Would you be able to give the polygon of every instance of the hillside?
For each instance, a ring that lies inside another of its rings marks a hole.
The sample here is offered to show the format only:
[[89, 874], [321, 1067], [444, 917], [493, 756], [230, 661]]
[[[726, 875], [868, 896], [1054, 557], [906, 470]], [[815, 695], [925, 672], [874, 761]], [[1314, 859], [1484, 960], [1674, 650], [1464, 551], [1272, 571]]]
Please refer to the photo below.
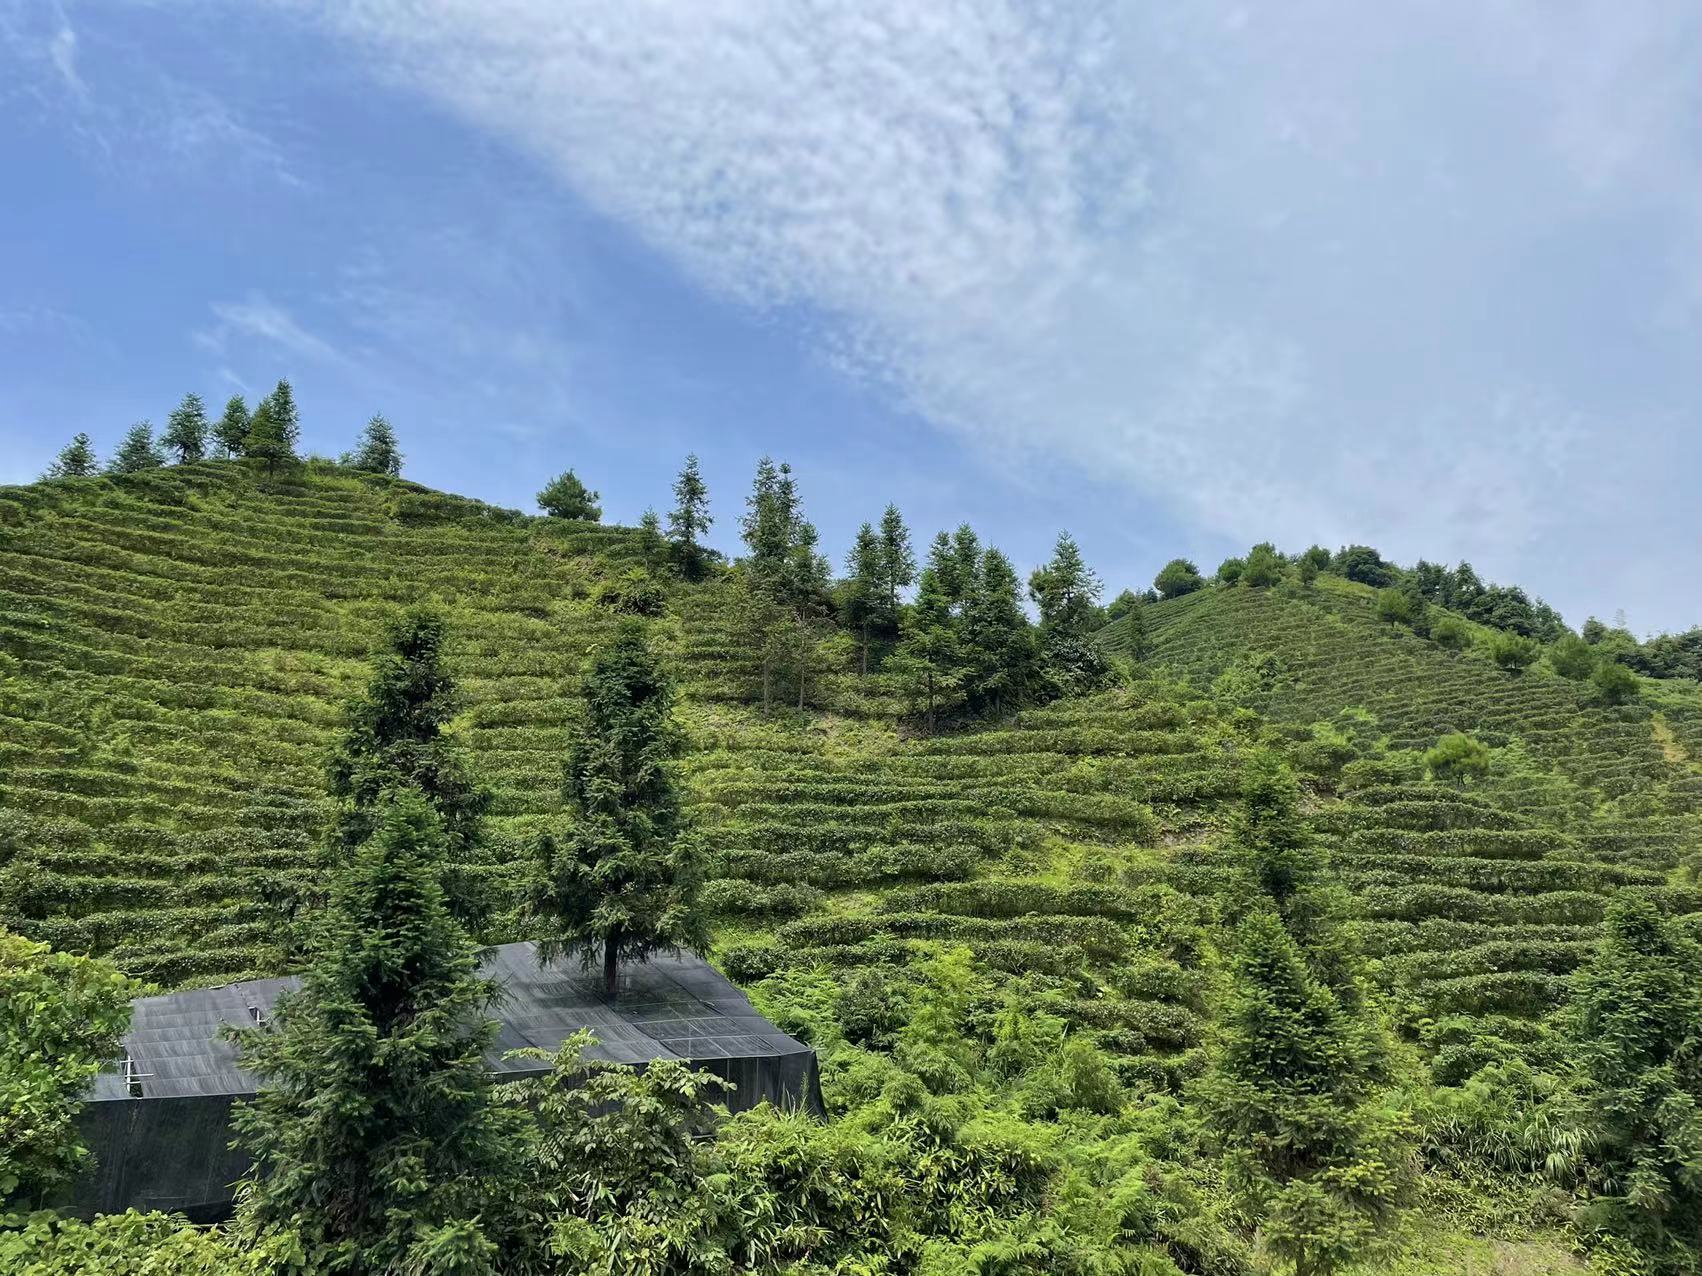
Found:
[[[1210, 588], [1149, 606], [1146, 664], [1206, 687], [1227, 688], [1284, 728], [1304, 756], [1341, 730], [1373, 747], [1338, 779], [1321, 778], [1315, 825], [1335, 839], [1331, 863], [1359, 900], [1368, 952], [1382, 956], [1389, 984], [1416, 996], [1427, 1014], [1466, 1012], [1521, 1040], [1533, 1033], [1499, 1017], [1535, 1023], [1564, 996], [1567, 974], [1588, 958], [1608, 899], [1621, 889], [1655, 894], [1681, 915], [1702, 911], [1702, 897], [1684, 863], [1702, 844], [1702, 771], [1693, 728], [1702, 700], [1694, 684], [1645, 683], [1642, 700], [1613, 708], [1597, 704], [1588, 689], [1537, 666], [1517, 675], [1498, 668], [1479, 650], [1454, 652], [1377, 618], [1369, 588], [1325, 576], [1314, 587]], [[1421, 754], [1449, 732], [1469, 733], [1495, 750], [1490, 771], [1463, 792], [1425, 780]], [[1127, 651], [1130, 625], [1119, 621], [1099, 636], [1107, 650]], [[1233, 677], [1268, 656], [1262, 677]], [[1457, 1079], [1462, 1062], [1455, 1058], [1440, 1070]], [[1481, 1050], [1446, 1052], [1479, 1061]]]
[[[1702, 842], [1702, 699], [1688, 683], [1648, 688], [1639, 702], [1610, 709], [1538, 666], [1518, 676], [1377, 621], [1369, 591], [1327, 575], [1311, 587], [1213, 588], [1144, 608], [1148, 649], [1097, 691], [927, 738], [889, 681], [824, 669], [798, 708], [759, 709], [759, 679], [724, 582], [667, 581], [649, 632], [680, 683], [686, 793], [705, 844], [714, 959], [782, 1027], [822, 1046], [829, 1107], [887, 1138], [922, 1139], [883, 1069], [913, 1007], [948, 1003], [982, 1063], [967, 1066], [949, 1044], [903, 1058], [939, 1094], [961, 1154], [990, 1177], [975, 1189], [1004, 1202], [952, 1244], [1035, 1210], [1050, 1218], [1061, 1183], [1154, 1194], [1146, 1237], [1186, 1271], [1243, 1271], [1220, 1229], [1217, 1173], [1188, 1160], [1189, 1115], [1167, 1106], [1203, 1073], [1231, 980], [1227, 948], [1243, 858], [1232, 836], [1251, 760], [1276, 753], [1301, 776], [1305, 825], [1346, 897], [1351, 931], [1414, 1084], [1458, 1085], [1488, 1062], [1556, 1062], [1553, 1019], [1616, 894], [1643, 894], [1677, 917], [1702, 913], [1686, 859]], [[618, 625], [645, 542], [636, 530], [525, 516], [394, 480], [318, 464], [274, 480], [233, 462], [0, 489], [0, 925], [71, 951], [95, 953], [157, 987], [215, 983], [285, 969], [288, 911], [317, 874], [316, 847], [329, 814], [324, 764], [388, 615], [425, 600], [444, 612], [465, 709], [455, 724], [475, 773], [495, 791], [481, 870], [500, 890], [491, 942], [521, 937], [514, 905], [535, 835], [560, 817], [562, 760], [582, 661]], [[1452, 1147], [1437, 1135], [1420, 1198], [1446, 1210], [1401, 1235], [1412, 1273], [1443, 1251], [1495, 1271], [1464, 1231], [1528, 1240], [1519, 1271], [1565, 1270], [1553, 1217], [1502, 1193], [1538, 1192], [1519, 1171], [1490, 1186], [1441, 1173]], [[1422, 754], [1448, 732], [1467, 731], [1493, 749], [1488, 774], [1460, 786], [1427, 779]], [[1046, 1028], [1092, 1047], [1066, 1068], [1046, 1061]], [[1101, 649], [1129, 655], [1128, 621], [1100, 631]], [[1021, 1125], [977, 1127], [990, 1096]], [[1035, 1098], [1039, 1074], [1076, 1097]], [[1039, 1165], [1044, 1189], [1008, 1185]]]

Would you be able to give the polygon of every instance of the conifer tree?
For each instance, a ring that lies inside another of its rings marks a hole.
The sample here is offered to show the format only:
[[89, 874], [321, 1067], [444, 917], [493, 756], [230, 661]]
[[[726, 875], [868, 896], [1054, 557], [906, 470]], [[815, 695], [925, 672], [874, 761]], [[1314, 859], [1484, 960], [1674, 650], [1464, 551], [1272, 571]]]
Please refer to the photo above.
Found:
[[749, 553], [742, 565], [754, 588], [767, 594], [792, 617], [799, 707], [804, 706], [812, 652], [817, 636], [817, 626], [826, 609], [829, 568], [826, 560], [818, 551], [817, 529], [803, 518], [796, 481], [788, 464], [776, 464], [767, 456], [760, 459], [741, 529]]
[[871, 628], [885, 600], [881, 592], [881, 542], [872, 524], [865, 522], [860, 527], [847, 560], [847, 575], [842, 612], [845, 624], [859, 634], [860, 674], [868, 674]]
[[478, 976], [474, 947], [451, 915], [438, 880], [449, 848], [438, 815], [420, 794], [397, 789], [386, 796], [368, 837], [337, 877], [313, 961], [298, 991], [281, 995], [270, 1024], [234, 1032], [246, 1069], [258, 1077], [260, 1093], [234, 1116], [238, 1139], [255, 1161], [241, 1196], [238, 1225], [252, 1234], [287, 1232], [300, 1237], [311, 1270], [356, 1274], [395, 1271], [495, 1272], [495, 1246], [479, 1220], [493, 1209], [518, 1135], [512, 1117], [492, 1106], [486, 1053], [496, 1042], [498, 1027], [488, 1014], [497, 990]]
[[889, 503], [883, 514], [880, 527], [881, 592], [885, 595], [886, 608], [883, 620], [890, 636], [898, 633], [901, 591], [917, 582], [917, 562], [912, 548], [910, 533], [895, 505]]
[[962, 609], [977, 593], [982, 550], [978, 537], [968, 523], [960, 525], [952, 535], [948, 553], [938, 569], [945, 573], [943, 581], [954, 608], [961, 614]]
[[798, 693], [797, 708], [804, 709], [812, 655], [818, 635], [817, 629], [827, 610], [830, 569], [826, 557], [818, 552], [817, 532], [813, 525], [795, 517], [793, 537], [783, 566], [782, 591], [791, 612], [795, 629]]
[[905, 685], [912, 703], [922, 712], [927, 733], [933, 734], [940, 713], [954, 709], [961, 701], [964, 676], [964, 653], [951, 612], [950, 600], [931, 564], [917, 578], [917, 597], [909, 610], [904, 635], [887, 666]]
[[250, 427], [250, 417], [242, 395], [233, 395], [229, 399], [218, 422], [211, 428], [216, 446], [216, 454], [222, 458], [233, 458], [243, 456]]
[[1094, 626], [1101, 586], [1096, 574], [1086, 565], [1078, 545], [1066, 531], [1056, 540], [1053, 558], [1030, 575], [1029, 594], [1039, 609], [1042, 632], [1048, 634], [1059, 634], [1077, 640], [1084, 639]]
[[164, 466], [164, 457], [153, 439], [151, 423], [145, 421], [134, 424], [127, 432], [118, 450], [105, 468], [108, 474], [128, 474]]
[[463, 745], [446, 729], [461, 707], [457, 688], [443, 661], [446, 626], [442, 616], [426, 608], [407, 611], [390, 622], [365, 693], [348, 705], [345, 732], [328, 766], [330, 788], [338, 806], [333, 838], [337, 861], [345, 860], [373, 835], [387, 791], [407, 788], [420, 792], [440, 817], [449, 854], [442, 872], [451, 910], [460, 922], [476, 932], [484, 921], [487, 900], [476, 866], [480, 860], [482, 821], [493, 795], [473, 778]]
[[44, 479], [93, 476], [97, 471], [97, 460], [88, 433], [79, 432], [61, 452], [43, 475]]
[[569, 469], [551, 480], [537, 495], [536, 500], [541, 509], [551, 517], [597, 522], [601, 520], [602, 510], [598, 502], [600, 494], [586, 487], [573, 470]]
[[169, 415], [166, 429], [160, 440], [163, 447], [177, 453], [178, 464], [188, 464], [202, 460], [206, 450], [209, 428], [204, 406], [199, 396], [193, 392], [186, 394], [178, 406]]
[[1239, 859], [1241, 897], [1235, 912], [1272, 910], [1284, 924], [1313, 970], [1345, 1007], [1357, 1011], [1364, 1001], [1357, 952], [1339, 923], [1351, 910], [1342, 888], [1325, 877], [1323, 859], [1300, 808], [1300, 790], [1296, 776], [1280, 754], [1270, 749], [1256, 749], [1247, 756], [1242, 772], [1240, 800], [1231, 820], [1232, 845]]
[[646, 571], [655, 572], [660, 568], [667, 548], [666, 542], [662, 534], [660, 517], [653, 508], [647, 508], [641, 517], [639, 525], [639, 550]]
[[1144, 603], [1136, 599], [1123, 615], [1123, 641], [1128, 652], [1135, 660], [1144, 660], [1150, 650], [1150, 630]]
[[1233, 999], [1213, 1066], [1198, 1088], [1212, 1137], [1223, 1150], [1225, 1183], [1241, 1216], [1258, 1227], [1269, 1247], [1293, 1265], [1294, 1276], [1323, 1276], [1362, 1256], [1392, 1219], [1407, 1175], [1409, 1118], [1386, 1102], [1377, 1085], [1377, 1052], [1369, 1031], [1351, 1016], [1312, 971], [1278, 916], [1262, 909], [1247, 916], [1238, 930]]
[[575, 947], [589, 964], [600, 952], [607, 996], [617, 995], [619, 963], [663, 951], [705, 951], [708, 928], [696, 901], [701, 874], [695, 845], [683, 817], [673, 768], [679, 742], [671, 722], [674, 688], [648, 646], [641, 621], [628, 620], [588, 664], [581, 682], [582, 705], [567, 759], [564, 796], [573, 824], [562, 836], [547, 835], [538, 842], [536, 870], [528, 894], [529, 912], [548, 932], [541, 949], [550, 956]]
[[293, 460], [300, 441], [300, 427], [299, 414], [294, 398], [291, 383], [286, 379], [280, 379], [267, 401], [272, 422]]
[[1029, 595], [1040, 611], [1040, 641], [1047, 672], [1055, 694], [1069, 694], [1092, 689], [1100, 683], [1107, 671], [1103, 657], [1089, 639], [1101, 616], [1097, 604], [1102, 587], [1095, 573], [1087, 566], [1075, 541], [1066, 531], [1056, 541], [1053, 558], [1029, 576]]
[[1587, 1201], [1582, 1220], [1586, 1231], [1616, 1236], [1638, 1247], [1652, 1272], [1673, 1276], [1702, 1269], [1702, 1065], [1702, 948], [1664, 917], [1651, 899], [1626, 893], [1610, 906], [1601, 943], [1591, 963], [1575, 976], [1566, 1022], [1574, 1071], [1563, 1110], [1580, 1137], [1571, 1145]]
[[983, 553], [974, 576], [975, 590], [963, 609], [961, 629], [966, 650], [966, 696], [973, 709], [999, 712], [1022, 703], [1031, 695], [1036, 677], [1037, 649], [1034, 630], [1021, 606], [1019, 577], [1007, 556], [990, 545]]
[[672, 489], [676, 503], [668, 518], [668, 532], [681, 573], [688, 581], [701, 578], [703, 567], [703, 553], [702, 538], [714, 521], [708, 509], [708, 491], [700, 471], [698, 457], [690, 453]]
[[765, 455], [759, 461], [751, 492], [747, 499], [747, 511], [741, 521], [741, 532], [748, 550], [747, 564], [761, 578], [773, 581], [782, 575], [786, 561], [797, 538], [799, 517], [796, 487], [789, 464], [777, 465]]
[[275, 474], [279, 468], [295, 462], [297, 458], [287, 432], [275, 411], [272, 398], [267, 398], [259, 404], [250, 419], [242, 454], [262, 462], [268, 475]]
[[400, 475], [404, 458], [393, 428], [382, 414], [374, 414], [365, 425], [358, 445], [348, 462], [354, 469], [396, 477]]
[[1244, 854], [1244, 862], [1254, 890], [1287, 921], [1296, 896], [1314, 883], [1320, 864], [1299, 810], [1299, 791], [1295, 776], [1281, 756], [1267, 748], [1251, 752], [1242, 769], [1241, 801], [1233, 816], [1233, 838]]

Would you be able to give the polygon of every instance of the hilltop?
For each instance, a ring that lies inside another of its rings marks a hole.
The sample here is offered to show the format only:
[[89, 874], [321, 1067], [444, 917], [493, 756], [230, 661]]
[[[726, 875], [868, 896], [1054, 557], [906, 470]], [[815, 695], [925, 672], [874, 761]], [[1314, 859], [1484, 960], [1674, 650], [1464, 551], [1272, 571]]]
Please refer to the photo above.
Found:
[[[525, 515], [348, 467], [315, 462], [275, 476], [229, 460], [0, 489], [0, 925], [68, 951], [95, 953], [156, 987], [217, 983], [290, 967], [289, 919], [311, 890], [328, 817], [325, 763], [391, 614], [426, 601], [447, 619], [449, 666], [465, 700], [452, 731], [494, 797], [477, 866], [500, 901], [484, 943], [521, 938], [517, 900], [538, 835], [561, 817], [562, 764], [583, 664], [627, 616], [639, 615], [679, 685], [685, 795], [704, 845], [713, 958], [778, 1024], [821, 1048], [829, 1102], [846, 1124], [895, 1140], [908, 1102], [944, 1124], [995, 1223], [935, 1225], [929, 1243], [970, 1246], [1030, 1213], [1055, 1221], [1064, 1191], [1149, 1193], [1138, 1244], [1189, 1271], [1241, 1271], [1216, 1170], [1189, 1163], [1193, 1109], [1169, 1107], [1208, 1073], [1233, 983], [1231, 925], [1244, 889], [1249, 792], [1297, 775], [1297, 837], [1321, 858], [1405, 1082], [1447, 1096], [1485, 1067], [1560, 1068], [1567, 1048], [1554, 1017], [1595, 952], [1613, 899], [1637, 896], [1692, 924], [1702, 909], [1693, 856], [1702, 839], [1702, 696], [1690, 681], [1640, 682], [1638, 697], [1618, 705], [1538, 664], [1510, 673], [1488, 655], [1495, 632], [1475, 626], [1459, 651], [1380, 616], [1377, 592], [1335, 575], [1213, 586], [1139, 607], [1092, 636], [1111, 667], [1049, 703], [930, 720], [891, 650], [885, 672], [861, 673], [854, 626], [827, 641], [800, 692], [773, 695], [731, 572], [663, 572], [647, 530]], [[1536, 1210], [1538, 1165], [1482, 1162], [1455, 1108], [1430, 1113], [1420, 1194], [1456, 1224], [1519, 1240], [1530, 1271], [1564, 1269], [1554, 1218]], [[1034, 1259], [1041, 1271], [1091, 1232], [1110, 1254], [1133, 1222], [1081, 1217]], [[1400, 1242], [1415, 1273], [1429, 1251], [1484, 1258], [1462, 1234], [1418, 1223]], [[1431, 753], [1456, 732], [1482, 751], [1457, 775]], [[899, 1070], [939, 1097], [937, 1110], [894, 1084]]]

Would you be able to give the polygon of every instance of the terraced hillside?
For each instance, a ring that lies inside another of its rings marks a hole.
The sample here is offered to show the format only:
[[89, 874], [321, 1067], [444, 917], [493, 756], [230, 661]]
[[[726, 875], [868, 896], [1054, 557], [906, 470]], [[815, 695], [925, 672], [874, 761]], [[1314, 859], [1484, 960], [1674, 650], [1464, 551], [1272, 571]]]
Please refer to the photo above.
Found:
[[[1365, 946], [1415, 1022], [1446, 1019], [1431, 1041], [1440, 1068], [1457, 1070], [1482, 1052], [1480, 1037], [1533, 1042], [1615, 890], [1655, 890], [1679, 912], [1699, 907], [1674, 870], [1697, 839], [1702, 777], [1689, 758], [1690, 700], [1604, 711], [1569, 684], [1534, 671], [1520, 678], [1380, 625], [1357, 590], [1329, 580], [1311, 592], [1212, 590], [1154, 607], [1148, 676], [1100, 696], [1029, 711], [997, 727], [930, 740], [907, 738], [886, 700], [853, 677], [825, 680], [808, 712], [762, 716], [751, 705], [756, 679], [717, 585], [674, 585], [655, 627], [682, 677], [690, 788], [708, 841], [719, 960], [745, 983], [817, 967], [839, 970], [907, 964], [929, 940], [956, 939], [1111, 1051], [1125, 1073], [1169, 1086], [1198, 1064], [1207, 975], [1200, 946], [1227, 864], [1223, 831], [1248, 749], [1284, 747], [1310, 775], [1311, 819], [1358, 904]], [[163, 985], [227, 980], [280, 966], [276, 904], [306, 877], [325, 810], [322, 764], [385, 614], [427, 597], [447, 611], [456, 638], [451, 661], [469, 702], [460, 727], [480, 776], [495, 790], [490, 874], [512, 886], [534, 830], [557, 812], [565, 725], [580, 660], [618, 620], [609, 595], [642, 551], [633, 531], [517, 515], [395, 481], [323, 467], [272, 483], [228, 464], [0, 491], [0, 923], [63, 948], [111, 954], [127, 971]], [[1495, 772], [1467, 793], [1424, 781], [1414, 753], [1459, 728], [1498, 747]], [[1257, 651], [1278, 657], [1269, 687], [1215, 678]], [[1278, 732], [1242, 712], [1250, 700], [1281, 725]]]
[[[492, 825], [498, 861], [513, 861], [532, 821], [556, 807], [565, 696], [583, 655], [618, 618], [592, 595], [636, 558], [634, 536], [624, 529], [532, 519], [392, 480], [321, 471], [260, 486], [240, 467], [219, 463], [0, 491], [0, 912], [6, 924], [65, 948], [110, 952], [132, 973], [164, 983], [224, 979], [269, 969], [277, 959], [266, 901], [302, 865], [325, 815], [323, 764], [346, 698], [360, 683], [383, 616], [401, 605], [430, 598], [447, 611], [457, 637], [452, 661], [469, 703], [463, 729], [498, 800]], [[741, 669], [728, 661], [712, 608], [685, 609], [704, 624], [668, 626], [693, 697], [742, 696]]]
[[[1702, 776], [1674, 723], [1690, 724], [1699, 705], [1694, 688], [1652, 686], [1644, 702], [1609, 708], [1595, 703], [1588, 689], [1537, 668], [1511, 675], [1477, 652], [1455, 653], [1376, 619], [1370, 590], [1326, 577], [1313, 589], [1209, 589], [1148, 607], [1148, 665], [1251, 703], [1286, 728], [1301, 757], [1330, 752], [1318, 742], [1352, 736], [1362, 757], [1335, 775], [1326, 767], [1314, 776], [1316, 826], [1330, 846], [1333, 872], [1355, 893], [1367, 952], [1380, 958], [1385, 981], [1409, 997], [1414, 1016], [1458, 1016], [1467, 1026], [1439, 1034], [1437, 1070], [1455, 1079], [1481, 1058], [1469, 1039], [1481, 1031], [1520, 1040], [1534, 1039], [1536, 1022], [1564, 996], [1567, 975], [1587, 958], [1608, 900], [1619, 889], [1652, 892], [1677, 914], [1697, 914], [1702, 898], [1683, 865], [1702, 845]], [[1445, 733], [1467, 731], [1495, 749], [1491, 772], [1465, 789], [1426, 780], [1420, 756]], [[1101, 636], [1108, 650], [1127, 649], [1124, 623]]]

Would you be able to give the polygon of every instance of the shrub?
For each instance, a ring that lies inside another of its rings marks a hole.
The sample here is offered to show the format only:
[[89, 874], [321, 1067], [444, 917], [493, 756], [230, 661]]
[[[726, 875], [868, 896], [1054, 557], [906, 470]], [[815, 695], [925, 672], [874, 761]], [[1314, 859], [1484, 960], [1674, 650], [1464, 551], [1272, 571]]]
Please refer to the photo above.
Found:
[[1494, 635], [1489, 644], [1490, 656], [1497, 666], [1512, 673], [1518, 674], [1535, 662], [1541, 653], [1541, 648], [1534, 640], [1506, 631]]
[[1217, 569], [1215, 578], [1218, 584], [1225, 586], [1233, 586], [1240, 581], [1246, 569], [1246, 560], [1239, 557], [1229, 557], [1224, 560]]
[[1590, 680], [1600, 701], [1608, 705], [1624, 704], [1636, 698], [1639, 693], [1638, 678], [1628, 668], [1614, 661], [1604, 661], [1591, 673]]
[[1434, 779], [1462, 784], [1488, 774], [1492, 752], [1487, 746], [1468, 734], [1455, 732], [1442, 737], [1438, 744], [1423, 756], [1427, 773]]
[[1550, 646], [1546, 654], [1548, 662], [1557, 674], [1572, 681], [1581, 681], [1589, 678], [1596, 666], [1596, 654], [1591, 645], [1576, 635], [1566, 634]]
[[1382, 588], [1395, 584], [1398, 577], [1398, 570], [1382, 558], [1378, 551], [1368, 546], [1353, 545], [1340, 550], [1333, 559], [1334, 571], [1348, 579], [1377, 588]]
[[1285, 563], [1272, 544], [1266, 542], [1253, 547], [1247, 558], [1241, 581], [1250, 587], [1259, 588], [1274, 586], [1281, 581]]
[[537, 495], [537, 501], [541, 509], [551, 517], [595, 522], [600, 520], [602, 511], [598, 503], [599, 493], [589, 489], [578, 479], [573, 470], [569, 469], [551, 480]]
[[1461, 618], [1449, 615], [1437, 621], [1432, 628], [1431, 636], [1438, 645], [1448, 650], [1457, 651], [1468, 647], [1473, 639], [1470, 625]]
[[1176, 558], [1167, 563], [1154, 578], [1154, 586], [1163, 599], [1179, 597], [1203, 588], [1204, 582], [1196, 565], [1191, 561], [1184, 558]]
[[1396, 587], [1382, 588], [1377, 594], [1376, 607], [1378, 618], [1392, 625], [1398, 623], [1411, 625], [1415, 618], [1415, 599]]

